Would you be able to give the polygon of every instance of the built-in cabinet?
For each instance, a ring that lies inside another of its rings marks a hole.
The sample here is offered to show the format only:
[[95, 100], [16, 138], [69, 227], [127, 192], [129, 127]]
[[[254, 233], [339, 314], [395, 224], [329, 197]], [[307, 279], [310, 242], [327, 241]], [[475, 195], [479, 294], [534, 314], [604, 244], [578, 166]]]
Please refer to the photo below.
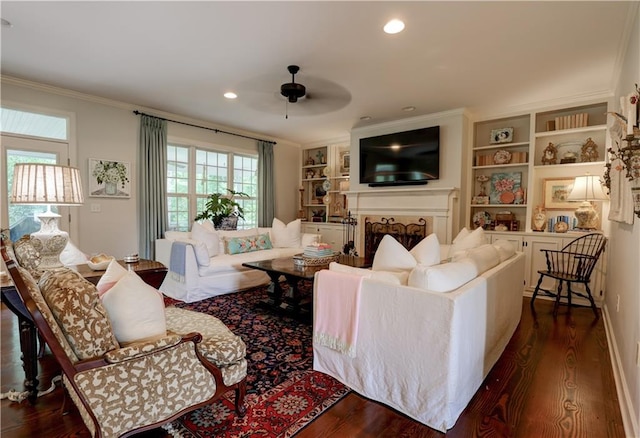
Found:
[[302, 233], [319, 234], [322, 236], [322, 242], [330, 244], [333, 250], [342, 252], [345, 241], [343, 243], [345, 230], [343, 224], [333, 223], [303, 223], [302, 228]]

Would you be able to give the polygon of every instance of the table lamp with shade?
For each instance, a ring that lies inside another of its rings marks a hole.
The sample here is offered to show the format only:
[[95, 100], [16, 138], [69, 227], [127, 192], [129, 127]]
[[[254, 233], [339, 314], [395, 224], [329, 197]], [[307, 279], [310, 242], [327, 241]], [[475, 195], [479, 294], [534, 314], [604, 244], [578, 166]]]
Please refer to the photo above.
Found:
[[598, 214], [593, 205], [590, 201], [603, 201], [608, 199], [603, 190], [599, 177], [594, 175], [587, 175], [575, 177], [573, 188], [567, 198], [570, 201], [582, 201], [582, 204], [578, 207], [574, 213], [578, 221], [576, 228], [583, 230], [593, 230], [597, 229], [598, 221]]
[[12, 191], [10, 199], [11, 204], [47, 205], [47, 211], [38, 215], [41, 225], [40, 231], [31, 234], [31, 241], [34, 247], [40, 254], [41, 261], [38, 269], [55, 269], [63, 266], [59, 257], [69, 240], [68, 233], [58, 228], [58, 221], [61, 216], [51, 211], [51, 205], [64, 206], [78, 206], [84, 202], [79, 171], [77, 168], [59, 165], [37, 163], [15, 164]]

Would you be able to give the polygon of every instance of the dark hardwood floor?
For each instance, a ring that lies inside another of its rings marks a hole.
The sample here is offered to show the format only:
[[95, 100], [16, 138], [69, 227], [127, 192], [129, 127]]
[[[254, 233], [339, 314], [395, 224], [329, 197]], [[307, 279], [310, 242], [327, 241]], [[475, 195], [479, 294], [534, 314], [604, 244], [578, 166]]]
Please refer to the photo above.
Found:
[[[538, 300], [536, 304], [537, 315], [531, 313], [528, 299], [523, 299], [523, 318], [507, 348], [453, 428], [447, 432], [446, 437], [516, 437], [547, 438], [564, 437], [623, 438], [624, 433], [602, 318], [595, 322], [590, 308], [561, 308], [556, 320], [552, 318], [550, 301]], [[328, 437], [441, 437], [445, 435], [416, 422], [397, 412], [351, 393], [297, 434], [297, 438]], [[59, 386], [52, 394], [39, 398], [35, 407], [25, 401], [19, 404], [2, 399], [0, 409], [1, 433], [2, 438], [25, 437], [89, 437], [88, 433], [74, 407], [68, 415], [60, 415], [63, 391]], [[21, 366], [16, 317], [2, 304], [1, 317], [1, 391], [5, 392], [12, 388], [22, 390], [23, 371]], [[40, 389], [46, 389], [59, 369], [49, 354], [40, 360]], [[160, 430], [146, 433], [144, 437], [162, 437], [164, 433]]]

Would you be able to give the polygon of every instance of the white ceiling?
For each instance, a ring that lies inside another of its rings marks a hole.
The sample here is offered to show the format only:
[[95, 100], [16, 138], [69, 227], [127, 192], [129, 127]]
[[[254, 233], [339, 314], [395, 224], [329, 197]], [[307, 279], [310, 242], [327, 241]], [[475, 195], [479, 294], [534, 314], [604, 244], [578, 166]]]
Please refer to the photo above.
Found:
[[[639, 2], [551, 2], [398, 2], [392, 1], [352, 2], [1, 2], [0, 14], [14, 26], [2, 28], [1, 74], [56, 86], [301, 143], [347, 136], [352, 127], [464, 107], [513, 107], [536, 102], [610, 92], [614, 87], [627, 36], [625, 29]], [[305, 85], [310, 98], [288, 106], [289, 119], [285, 119], [285, 99], [279, 95], [279, 85], [292, 79], [285, 68], [292, 63], [302, 67], [295, 80]], [[382, 25], [391, 17], [405, 20], [406, 31], [392, 36], [382, 33]], [[231, 102], [221, 95], [230, 89], [239, 96]], [[406, 106], [415, 106], [415, 112], [403, 112]], [[361, 116], [371, 116], [370, 122], [360, 121]]]

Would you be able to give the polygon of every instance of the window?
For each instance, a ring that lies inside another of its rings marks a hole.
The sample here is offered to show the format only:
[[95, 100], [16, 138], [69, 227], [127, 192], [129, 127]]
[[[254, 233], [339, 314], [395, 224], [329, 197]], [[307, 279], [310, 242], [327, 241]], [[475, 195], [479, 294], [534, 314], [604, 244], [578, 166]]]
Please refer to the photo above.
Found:
[[191, 146], [169, 144], [167, 150], [167, 188], [168, 226], [170, 230], [189, 231], [191, 222], [196, 215], [203, 210], [208, 196], [213, 193], [227, 193], [228, 188], [238, 192], [246, 193], [249, 197], [236, 197], [244, 212], [244, 220], [240, 219], [238, 228], [257, 228], [257, 156], [209, 150]]
[[0, 108], [0, 115], [1, 123], [0, 130], [5, 133], [9, 133], [60, 140], [67, 140], [67, 125], [68, 121], [66, 117], [53, 116], [6, 108]]

